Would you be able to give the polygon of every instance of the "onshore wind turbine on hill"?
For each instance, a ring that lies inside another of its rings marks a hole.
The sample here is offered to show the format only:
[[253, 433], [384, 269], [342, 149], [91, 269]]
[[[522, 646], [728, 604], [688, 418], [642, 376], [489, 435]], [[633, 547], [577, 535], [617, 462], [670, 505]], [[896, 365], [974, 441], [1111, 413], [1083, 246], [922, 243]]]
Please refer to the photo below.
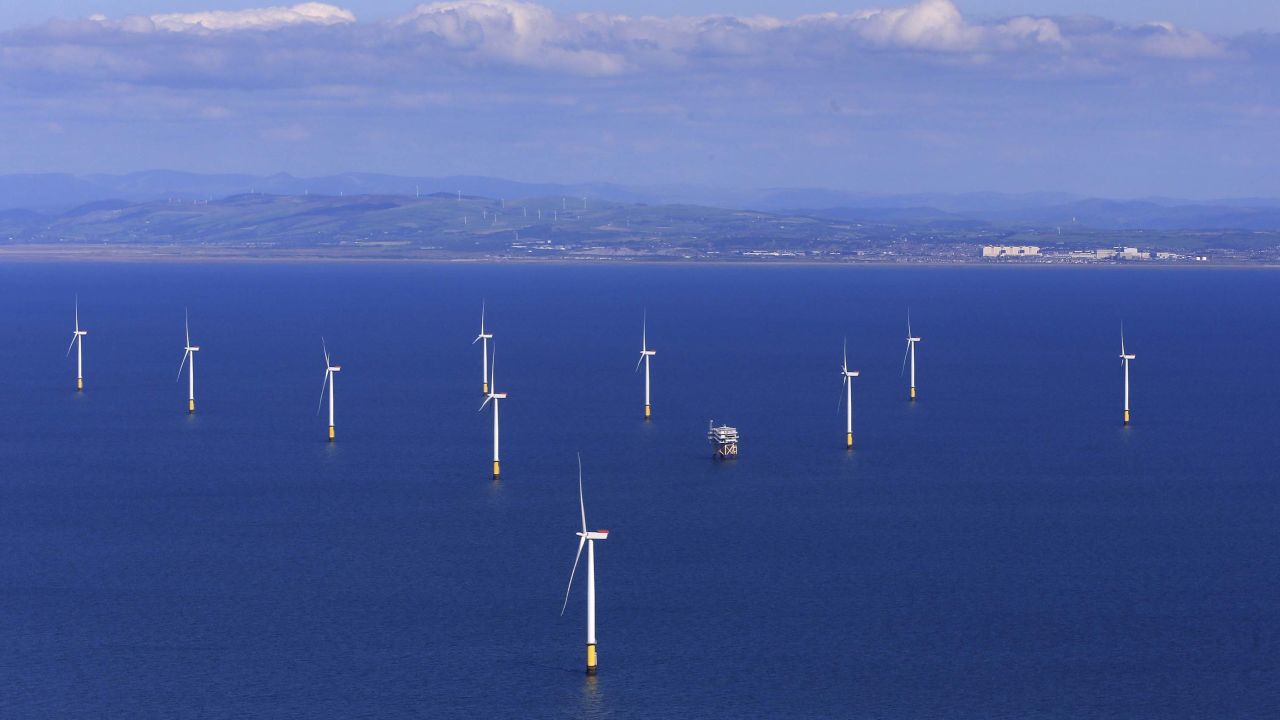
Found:
[[87, 331], [80, 328], [78, 320], [78, 296], [76, 296], [75, 303], [75, 322], [73, 335], [66, 354], [69, 356], [72, 347], [76, 348], [77, 356], [77, 391], [82, 391], [84, 387], [83, 378], [83, 358], [82, 353], [83, 337], [87, 335]]
[[499, 431], [499, 401], [507, 398], [507, 393], [500, 393], [496, 391], [496, 383], [495, 379], [496, 369], [496, 343], [492, 358], [488, 365], [490, 374], [488, 380], [486, 398], [478, 410], [482, 410], [491, 400], [493, 404], [493, 478], [497, 479], [500, 474]]
[[860, 376], [860, 371], [856, 370], [849, 370], [847, 362], [847, 338], [844, 344], [844, 352], [842, 364], [842, 375], [845, 393], [844, 397], [841, 399], [845, 406], [846, 410], [846, 448], [853, 448], [852, 417], [852, 379]]
[[327, 345], [322, 336], [322, 346], [326, 367], [317, 415], [324, 401], [326, 386], [328, 390], [329, 407], [328, 424], [328, 442], [334, 442], [335, 438], [334, 380], [337, 372], [341, 371], [342, 366], [332, 364], [329, 353], [327, 351]]
[[579, 453], [579, 491], [581, 522], [581, 531], [576, 534], [581, 538], [571, 573], [561, 614], [564, 614], [572, 587], [577, 565], [581, 557], [583, 546], [587, 546], [587, 627], [586, 672], [589, 676], [597, 673], [597, 660], [595, 622], [595, 582], [594, 541], [607, 539], [609, 530], [588, 531], [583, 496], [581, 460]]
[[910, 387], [909, 398], [913, 401], [917, 399], [916, 380], [916, 362], [915, 347], [917, 343], [921, 341], [921, 338], [912, 334], [910, 318], [910, 312], [908, 311], [907, 325], [908, 329], [906, 341], [907, 341], [907, 347], [903, 363], [904, 371], [909, 358], [910, 366]]
[[1130, 390], [1129, 369], [1130, 361], [1136, 359], [1136, 355], [1127, 353], [1125, 349], [1124, 332], [1122, 323], [1121, 328], [1121, 350], [1120, 359], [1122, 360], [1124, 379], [1124, 392], [1123, 421], [1124, 425], [1130, 424]]
[[489, 342], [494, 336], [490, 333], [486, 333], [485, 328], [485, 304], [482, 300], [482, 311], [479, 335], [473, 341], [473, 345], [477, 342], [482, 341], [482, 393], [487, 395], [490, 390], [490, 375], [488, 367], [489, 359]]
[[187, 366], [189, 378], [189, 391], [188, 406], [189, 414], [193, 414], [195, 409], [194, 392], [194, 361], [195, 353], [200, 350], [200, 346], [193, 346], [190, 341], [189, 322], [189, 314], [184, 311], [184, 326], [186, 339], [186, 343], [183, 356], [176, 379], [180, 379], [184, 365]]
[[650, 358], [656, 355], [656, 350], [649, 349], [647, 345], [647, 310], [642, 323], [642, 348], [636, 367], [637, 372], [642, 362], [644, 364], [645, 374], [645, 392], [644, 415], [646, 420], [651, 418], [650, 389]]

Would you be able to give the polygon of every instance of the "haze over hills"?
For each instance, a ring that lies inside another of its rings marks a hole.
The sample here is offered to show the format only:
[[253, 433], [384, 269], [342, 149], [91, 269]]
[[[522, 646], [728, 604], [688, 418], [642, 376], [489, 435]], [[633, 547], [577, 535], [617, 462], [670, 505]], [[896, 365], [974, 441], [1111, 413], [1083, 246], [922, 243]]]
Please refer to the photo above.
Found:
[[1058, 228], [1068, 226], [1099, 230], [1280, 230], [1280, 199], [1240, 198], [1205, 201], [1158, 198], [1124, 200], [1088, 198], [1062, 193], [1034, 192], [1013, 194], [992, 192], [887, 194], [808, 188], [719, 189], [689, 185], [630, 186], [608, 183], [531, 183], [481, 176], [400, 176], [365, 172], [305, 178], [283, 173], [267, 176], [243, 174], [203, 174], [161, 170], [121, 174], [70, 175], [66, 174], [0, 175], [0, 212], [33, 211], [52, 218], [96, 202], [142, 203], [175, 200], [218, 200], [239, 194], [408, 196], [451, 193], [498, 199], [566, 198], [566, 204], [580, 204], [581, 199], [649, 205], [699, 205], [729, 209], [804, 215], [846, 222], [955, 229], [986, 227]]
[[[818, 261], [971, 262], [981, 258], [978, 245], [1038, 246], [1053, 249], [1054, 258], [1094, 260], [1095, 249], [1140, 245], [1148, 254], [1162, 250], [1170, 260], [1211, 249], [1230, 262], [1280, 262], [1280, 230], [1160, 230], [1089, 228], [1083, 223], [1037, 227], [978, 219], [979, 214], [946, 212], [931, 208], [838, 208], [798, 212], [745, 210], [689, 204], [657, 204], [550, 196], [510, 199], [453, 193], [418, 195], [360, 194], [269, 194], [254, 192], [210, 200], [169, 199], [138, 202], [117, 199], [93, 201], [62, 212], [42, 213], [24, 209], [0, 210], [0, 251], [14, 254], [92, 257], [115, 256], [263, 258], [434, 259], [588, 259], [751, 260], [778, 258]], [[1116, 220], [1109, 202], [1079, 201], [1043, 211], [1045, 223], [1098, 206], [1084, 221]], [[1259, 223], [1280, 213], [1278, 209], [1222, 208], [1218, 218]], [[1188, 210], [1146, 203], [1141, 221], [1174, 218]]]
[[639, 254], [683, 255], [686, 251], [714, 255], [723, 244], [740, 250], [791, 248], [833, 242], [842, 247], [869, 247], [869, 234], [844, 222], [692, 205], [659, 205], [577, 200], [572, 204], [560, 196], [507, 201], [465, 194], [439, 193], [417, 197], [401, 195], [273, 195], [256, 193], [235, 195], [219, 200], [174, 200], [143, 202], [97, 201], [51, 216], [18, 209], [0, 213], [0, 236], [11, 245], [33, 244], [197, 248], [215, 247], [278, 251], [369, 253], [433, 252], [469, 256], [508, 254], [514, 248], [548, 251], [572, 250], [616, 255]]
[[979, 245], [1032, 246], [1049, 250], [1040, 258], [1082, 262], [1101, 257], [1094, 251], [1121, 246], [1141, 248], [1150, 257], [1185, 259], [1211, 252], [1225, 262], [1280, 262], [1280, 202], [1242, 199], [1199, 204], [1167, 199], [1104, 200], [1049, 193], [1002, 194], [996, 193], [877, 195], [818, 189], [770, 189], [737, 192], [700, 188], [634, 188], [603, 184], [568, 185], [523, 183], [487, 177], [418, 178], [354, 173], [324, 177], [213, 175], [154, 171], [124, 175], [0, 175], [0, 248], [12, 253], [73, 252], [83, 257], [125, 253], [166, 256], [422, 259], [639, 259], [706, 260], [787, 258], [817, 261], [972, 262], [982, 257]]

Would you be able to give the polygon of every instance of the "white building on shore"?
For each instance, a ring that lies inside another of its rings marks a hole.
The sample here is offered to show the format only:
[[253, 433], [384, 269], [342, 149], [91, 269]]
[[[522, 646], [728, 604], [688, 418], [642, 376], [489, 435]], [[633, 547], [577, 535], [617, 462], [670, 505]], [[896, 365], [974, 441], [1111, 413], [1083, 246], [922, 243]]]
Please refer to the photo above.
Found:
[[1040, 256], [1041, 248], [1037, 246], [1016, 246], [994, 245], [985, 245], [982, 249], [982, 257], [987, 258]]

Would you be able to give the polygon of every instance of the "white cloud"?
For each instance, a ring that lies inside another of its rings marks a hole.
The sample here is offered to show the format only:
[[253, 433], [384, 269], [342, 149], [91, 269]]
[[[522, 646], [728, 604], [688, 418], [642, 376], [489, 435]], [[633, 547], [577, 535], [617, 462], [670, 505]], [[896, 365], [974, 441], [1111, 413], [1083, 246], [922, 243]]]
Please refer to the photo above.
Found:
[[1045, 18], [1019, 17], [992, 25], [968, 23], [951, 0], [923, 0], [905, 7], [861, 11], [849, 14], [830, 13], [804, 16], [791, 20], [765, 16], [745, 17], [719, 16], [632, 17], [593, 12], [559, 16], [544, 6], [518, 0], [453, 0], [420, 5], [392, 22], [396, 27], [407, 28], [434, 39], [469, 62], [493, 62], [594, 75], [617, 74], [650, 66], [682, 65], [701, 57], [778, 58], [787, 53], [805, 56], [812, 54], [811, 39], [835, 39], [834, 47], [840, 54], [860, 46], [949, 53], [1011, 51], [1022, 45], [1065, 45], [1055, 21]]
[[975, 27], [965, 22], [958, 9], [950, 0], [923, 0], [913, 5], [898, 8], [865, 10], [853, 14], [859, 32], [863, 37], [881, 45], [952, 51], [957, 50], [971, 50], [980, 47], [984, 34], [982, 28]]
[[[216, 10], [185, 13], [156, 14], [146, 17], [133, 15], [113, 24], [126, 32], [144, 32], [159, 30], [175, 32], [194, 31], [234, 31], [276, 29], [285, 27], [307, 25], [333, 25], [355, 23], [356, 16], [348, 10], [324, 3], [309, 2], [286, 7], [273, 7], [228, 11]], [[89, 19], [106, 24], [112, 22], [103, 16], [97, 14]]]
[[1159, 21], [1148, 24], [1139, 29], [1141, 48], [1146, 54], [1156, 57], [1179, 59], [1211, 58], [1223, 55], [1224, 51], [1213, 39], [1201, 32], [1181, 29], [1169, 22]]
[[[951, 0], [922, 0], [903, 6], [801, 16], [797, 18], [713, 16], [634, 17], [597, 12], [563, 14], [526, 0], [444, 0], [416, 6], [396, 19], [359, 24], [351, 11], [335, 5], [312, 2], [285, 7], [133, 16], [115, 20], [100, 16], [73, 22], [54, 21], [37, 28], [0, 34], [0, 83], [44, 82], [54, 75], [70, 79], [178, 86], [259, 87], [287, 85], [301, 87], [334, 82], [371, 86], [395, 85], [419, 90], [442, 77], [515, 70], [592, 78], [641, 77], [663, 82], [676, 73], [717, 74], [739, 84], [788, 73], [823, 72], [836, 76], [857, 72], [869, 63], [966, 67], [973, 72], [1018, 77], [1115, 73], [1153, 58], [1164, 61], [1211, 61], [1226, 54], [1224, 40], [1164, 23], [1125, 27], [1099, 18], [1014, 17], [993, 21], [968, 20]], [[261, 31], [287, 31], [287, 37], [264, 44]]]
[[580, 28], [572, 19], [560, 17], [544, 6], [512, 0], [460, 0], [420, 5], [392, 22], [396, 26], [410, 28], [418, 33], [440, 39], [447, 48], [472, 60], [497, 60], [530, 67], [573, 71], [585, 75], [604, 75], [622, 72], [627, 64], [621, 55], [577, 46], [581, 39]]

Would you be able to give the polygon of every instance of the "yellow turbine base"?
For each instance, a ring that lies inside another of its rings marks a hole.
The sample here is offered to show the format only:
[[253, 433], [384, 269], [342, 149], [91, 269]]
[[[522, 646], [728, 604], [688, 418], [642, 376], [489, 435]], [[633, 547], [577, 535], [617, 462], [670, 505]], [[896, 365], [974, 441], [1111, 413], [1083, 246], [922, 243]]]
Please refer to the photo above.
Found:
[[493, 477], [495, 478], [499, 477], [500, 471], [500, 463], [496, 459], [493, 463]]
[[193, 414], [195, 410], [195, 404], [194, 399], [189, 399], [189, 404], [188, 408], [189, 410], [189, 414]]
[[84, 386], [83, 379], [81, 378], [77, 378], [77, 391], [83, 391]]
[[1130, 424], [1130, 411], [1126, 409], [1124, 412], [1124, 424], [1126, 425]]
[[916, 400], [917, 395], [916, 393], [916, 389], [914, 386], [910, 388], [910, 399], [912, 400]]
[[487, 382], [482, 384], [482, 394], [488, 395], [489, 391], [489, 387]]
[[847, 433], [846, 440], [846, 444], [847, 448], [853, 448], [853, 437], [852, 433]]
[[644, 415], [645, 419], [651, 419], [651, 406], [646, 403], [644, 410]]
[[597, 653], [595, 644], [587, 644], [587, 658], [586, 671], [588, 675], [595, 675], [597, 672]]
[[328, 438], [329, 442], [333, 442], [335, 439], [335, 427], [332, 425], [330, 425], [328, 431]]

